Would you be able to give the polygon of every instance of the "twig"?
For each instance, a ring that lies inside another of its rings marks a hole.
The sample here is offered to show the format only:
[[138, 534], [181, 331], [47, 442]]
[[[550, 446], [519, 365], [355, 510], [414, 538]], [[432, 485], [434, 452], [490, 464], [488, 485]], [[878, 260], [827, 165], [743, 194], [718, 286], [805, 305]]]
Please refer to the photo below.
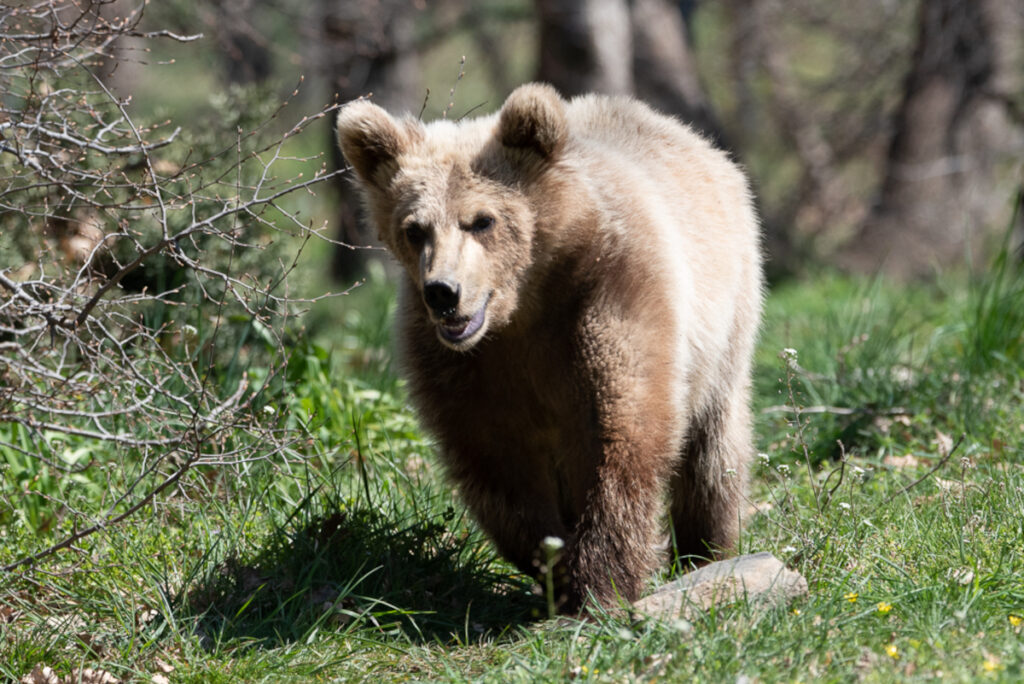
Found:
[[455, 94], [458, 86], [465, 74], [466, 55], [462, 55], [460, 62], [460, 67], [458, 76], [450, 91], [449, 96], [450, 100], [446, 108], [442, 113], [442, 118], [446, 119], [449, 112], [453, 109]]
[[793, 380], [797, 367], [797, 350], [786, 347], [779, 355], [786, 367], [786, 379], [787, 397], [792, 410], [795, 416], [796, 441], [800, 445], [819, 517], [822, 513], [821, 494], [819, 486], [815, 482], [815, 473], [811, 462], [810, 451], [805, 434], [805, 424], [803, 418], [803, 411], [798, 402], [793, 384]]
[[423, 114], [427, 106], [429, 99], [430, 93], [430, 89], [426, 88], [425, 96], [418, 115], [417, 118], [418, 120], [422, 121]]
[[[151, 502], [156, 496], [179, 481], [201, 457], [200, 441], [195, 442], [192, 453], [175, 471], [123, 512], [115, 516], [105, 519], [86, 528], [77, 531], [58, 542], [34, 554], [22, 558], [0, 568], [4, 572], [10, 572], [22, 566], [31, 564], [68, 547], [93, 534], [123, 521]], [[212, 411], [207, 418], [212, 419], [219, 415], [233, 402], [237, 402], [248, 387], [247, 382], [241, 382], [233, 395]], [[202, 425], [208, 424], [208, 420], [204, 420]], [[179, 441], [183, 440], [186, 435], [182, 435]], [[191, 425], [187, 432], [192, 432]]]
[[965, 432], [961, 434], [957, 441], [946, 455], [931, 469], [915, 481], [904, 487], [895, 494], [894, 498], [904, 494], [925, 480], [944, 466], [960, 446], [966, 436]]
[[825, 496], [825, 501], [826, 505], [830, 502], [834, 494], [842, 484], [844, 478], [847, 459], [844, 445], [841, 440], [836, 440], [840, 450], [840, 465], [835, 469], [833, 469], [825, 479], [822, 486], [824, 488], [828, 483], [834, 473], [838, 471], [839, 478], [835, 485], [828, 490]]
[[761, 414], [786, 413], [815, 414], [829, 414], [846, 416], [851, 415], [875, 415], [892, 416], [909, 415], [911, 411], [902, 407], [896, 407], [885, 409], [879, 409], [864, 407], [853, 408], [824, 405], [801, 407], [798, 411], [790, 405], [774, 405], [761, 409]]
[[[133, 121], [130, 100], [111, 91], [94, 69], [115, 59], [115, 40], [124, 37], [194, 39], [164, 31], [139, 33], [137, 14], [110, 22], [95, 11], [97, 4], [41, 0], [11, 11], [20, 16], [17, 35], [0, 29], [0, 67], [6, 91], [0, 102], [0, 152], [10, 172], [0, 195], [3, 228], [17, 237], [14, 254], [25, 262], [0, 265], [0, 444], [39, 471], [86, 473], [92, 484], [106, 483], [96, 510], [73, 506], [61, 485], [30, 485], [26, 499], [42, 502], [46, 515], [61, 519], [59, 535], [19, 552], [25, 556], [0, 566], [0, 573], [26, 568], [140, 512], [183, 486], [197, 465], [234, 465], [275, 457], [296, 458], [297, 429], [250, 410], [291, 358], [286, 332], [295, 304], [334, 295], [294, 298], [285, 279], [296, 269], [303, 246], [314, 237], [331, 242], [296, 210], [280, 203], [293, 192], [309, 192], [344, 171], [328, 173], [323, 163], [315, 172], [276, 177], [281, 164], [315, 162], [317, 157], [292, 156], [284, 143], [339, 107], [329, 105], [278, 134], [270, 127], [287, 102], [261, 123], [231, 137], [232, 146], [220, 152], [205, 142], [183, 151], [178, 128]], [[245, 376], [220, 399], [224, 380], [213, 354], [224, 353], [227, 326], [241, 318], [235, 356], [240, 369], [267, 344], [276, 356], [255, 392]], [[250, 253], [273, 245], [271, 231], [302, 239], [293, 259], [276, 257], [235, 273], [236, 251]], [[184, 271], [170, 284], [145, 272], [150, 265]], [[258, 326], [262, 341], [254, 346], [248, 335]], [[187, 310], [195, 298], [204, 309], [201, 314]], [[226, 266], [222, 260], [225, 245], [231, 251]], [[168, 157], [157, 159], [156, 149], [165, 148]]]

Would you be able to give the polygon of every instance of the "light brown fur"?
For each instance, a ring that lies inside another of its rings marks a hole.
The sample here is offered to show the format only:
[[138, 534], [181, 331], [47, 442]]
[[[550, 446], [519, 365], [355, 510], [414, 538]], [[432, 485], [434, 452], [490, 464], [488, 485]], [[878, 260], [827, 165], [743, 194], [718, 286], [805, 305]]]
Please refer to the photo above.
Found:
[[558, 573], [566, 612], [580, 610], [589, 594], [608, 607], [619, 597], [635, 601], [656, 563], [666, 496], [680, 554], [707, 558], [726, 552], [735, 544], [752, 443], [749, 408], [750, 364], [761, 305], [762, 282], [758, 227], [744, 175], [720, 152], [679, 123], [629, 99], [586, 96], [565, 103], [551, 87], [533, 84], [516, 89], [496, 115], [470, 121], [423, 124], [410, 118], [396, 119], [365, 100], [346, 105], [338, 119], [339, 144], [357, 173], [379, 236], [405, 268], [398, 314], [398, 336], [414, 402], [427, 429], [437, 437], [447, 469], [469, 507], [502, 553], [526, 573], [537, 574], [537, 550], [544, 536], [561, 537], [567, 545]]

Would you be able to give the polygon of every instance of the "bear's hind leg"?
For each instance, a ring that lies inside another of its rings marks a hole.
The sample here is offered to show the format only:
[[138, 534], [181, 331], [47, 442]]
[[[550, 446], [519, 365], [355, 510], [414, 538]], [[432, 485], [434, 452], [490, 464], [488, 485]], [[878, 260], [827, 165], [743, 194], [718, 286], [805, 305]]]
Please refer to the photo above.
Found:
[[676, 551], [681, 561], [700, 564], [707, 560], [717, 560], [733, 550], [738, 540], [742, 507], [746, 489], [748, 463], [753, 451], [749, 408], [745, 398], [734, 395], [732, 400], [707, 408], [696, 416], [690, 424], [680, 461], [670, 483], [670, 513]]

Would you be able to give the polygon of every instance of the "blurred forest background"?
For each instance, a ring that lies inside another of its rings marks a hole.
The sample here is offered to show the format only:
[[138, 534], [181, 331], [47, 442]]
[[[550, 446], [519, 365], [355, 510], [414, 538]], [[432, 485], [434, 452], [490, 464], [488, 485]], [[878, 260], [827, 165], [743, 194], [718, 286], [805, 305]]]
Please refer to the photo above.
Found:
[[[425, 119], [484, 114], [497, 108], [514, 86], [533, 79], [551, 82], [566, 96], [592, 91], [634, 95], [702, 130], [749, 169], [762, 210], [771, 275], [776, 278], [828, 265], [867, 274], [880, 270], [899, 279], [927, 276], [942, 268], [980, 264], [1010, 223], [1021, 182], [1024, 153], [1024, 0], [870, 0], [840, 4], [818, 0], [490, 0], [483, 2], [407, 0], [167, 0], [142, 7], [131, 0], [37, 4], [72, 7], [110, 22], [126, 17], [134, 27], [201, 36], [184, 46], [125, 34], [105, 44], [93, 66], [111, 90], [130, 97], [146, 119], [167, 115], [178, 126], [216, 116], [237, 120], [239, 112], [223, 113], [226, 97], [253, 117], [261, 102], [282, 100], [301, 76], [305, 80], [298, 99], [308, 107], [366, 96], [392, 111], [419, 113]], [[341, 242], [363, 246], [371, 241], [359, 227], [357, 201], [348, 178], [338, 176], [321, 209]], [[366, 252], [338, 248], [331, 269], [341, 282], [359, 277]], [[326, 119], [320, 141], [336, 168], [341, 163]], [[98, 239], [90, 221], [73, 221], [59, 229]]]
[[[187, 33], [201, 31], [191, 88], [162, 89], [165, 96], [222, 91], [227, 83], [289, 88], [300, 72], [311, 82], [310, 97], [337, 95], [339, 103], [367, 94], [388, 110], [422, 112], [423, 117], [476, 115], [496, 109], [514, 86], [533, 79], [551, 82], [567, 96], [591, 91], [634, 95], [696, 126], [748, 167], [761, 202], [772, 274], [777, 277], [825, 263], [869, 274], [877, 269], [901, 278], [922, 276], [981, 257], [1008, 225], [1021, 179], [1024, 150], [1024, 3], [1020, 0], [867, 0], [849, 4], [812, 0], [545, 0], [527, 1], [279, 0], [219, 0], [210, 3], [164, 2], [150, 9], [160, 24]], [[351, 188], [339, 178], [338, 231], [345, 242], [361, 244]], [[350, 251], [340, 250], [334, 272], [344, 280], [358, 273]], [[334, 149], [325, 131], [324, 148]]]

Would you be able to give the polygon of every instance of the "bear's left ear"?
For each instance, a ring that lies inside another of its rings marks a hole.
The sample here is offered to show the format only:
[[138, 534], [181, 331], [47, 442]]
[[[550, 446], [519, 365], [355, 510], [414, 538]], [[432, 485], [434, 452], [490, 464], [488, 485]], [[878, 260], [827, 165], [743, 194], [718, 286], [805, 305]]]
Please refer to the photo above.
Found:
[[383, 109], [367, 100], [357, 100], [343, 107], [338, 116], [336, 128], [338, 143], [345, 158], [353, 167], [361, 180], [380, 189], [384, 188], [398, 170], [397, 159], [408, 143], [407, 136], [402, 126]]
[[568, 134], [568, 128], [564, 102], [556, 90], [550, 85], [534, 83], [521, 86], [510, 94], [501, 110], [498, 130], [501, 143], [507, 148], [532, 152], [549, 161], [558, 156], [565, 144]]

